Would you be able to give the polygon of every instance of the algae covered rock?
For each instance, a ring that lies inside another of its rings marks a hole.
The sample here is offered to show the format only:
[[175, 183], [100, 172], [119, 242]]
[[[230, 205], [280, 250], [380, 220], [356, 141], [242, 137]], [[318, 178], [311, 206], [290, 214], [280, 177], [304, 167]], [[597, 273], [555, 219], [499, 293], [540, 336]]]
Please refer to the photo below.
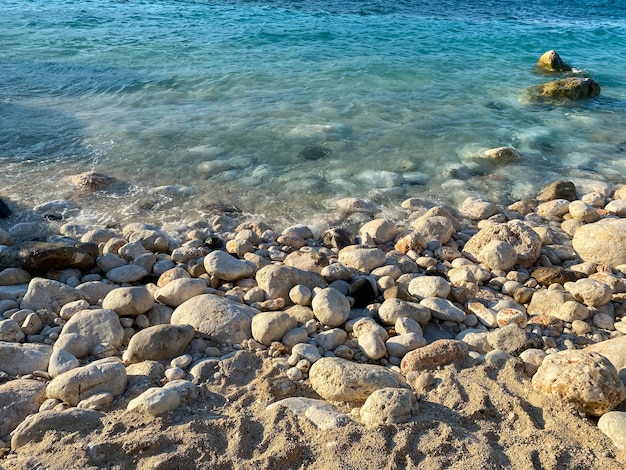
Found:
[[590, 78], [574, 77], [568, 77], [539, 85], [531, 89], [531, 93], [536, 99], [569, 100], [575, 100], [598, 96], [600, 93], [600, 85]]
[[571, 71], [572, 67], [563, 61], [557, 52], [553, 50], [549, 50], [541, 56], [536, 64], [536, 67], [541, 70], [547, 72], [564, 72]]

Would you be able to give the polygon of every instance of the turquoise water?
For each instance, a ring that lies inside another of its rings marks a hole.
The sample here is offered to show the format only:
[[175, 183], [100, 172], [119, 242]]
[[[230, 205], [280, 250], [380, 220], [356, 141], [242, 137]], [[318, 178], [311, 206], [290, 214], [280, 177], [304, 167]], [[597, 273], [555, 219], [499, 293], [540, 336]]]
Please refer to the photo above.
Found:
[[[280, 223], [327, 221], [338, 198], [352, 196], [370, 199], [391, 215], [406, 197], [418, 196], [455, 204], [471, 194], [501, 203], [534, 195], [539, 185], [559, 177], [626, 183], [626, 1], [412, 1], [174, 1], [0, 0], [0, 164], [3, 168], [0, 195], [26, 208], [52, 200], [70, 199], [82, 209], [77, 218], [88, 222], [144, 220], [159, 222], [197, 219], [216, 207], [231, 205]], [[539, 56], [550, 48], [558, 51], [564, 60], [601, 84], [602, 92], [598, 98], [560, 105], [528, 101], [526, 88], [554, 79], [537, 73], [533, 67]], [[88, 196], [77, 194], [63, 177], [89, 170], [104, 172], [121, 181], [107, 192]], [[473, 159], [482, 149], [513, 145], [522, 155], [520, 162], [486, 169]], [[303, 159], [302, 152], [312, 146], [319, 160]]]

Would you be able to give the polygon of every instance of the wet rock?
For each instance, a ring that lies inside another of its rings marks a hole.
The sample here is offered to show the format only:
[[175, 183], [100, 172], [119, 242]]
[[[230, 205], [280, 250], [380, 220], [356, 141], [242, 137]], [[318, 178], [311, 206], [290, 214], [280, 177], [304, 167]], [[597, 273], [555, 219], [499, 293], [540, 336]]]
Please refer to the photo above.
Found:
[[541, 99], [564, 100], [575, 100], [598, 96], [601, 90], [599, 84], [590, 78], [574, 77], [568, 77], [539, 85], [531, 89], [533, 97]]
[[577, 199], [577, 189], [572, 181], [554, 181], [544, 187], [537, 196], [537, 200], [541, 202], [558, 199], [564, 199], [569, 201], [573, 201]]
[[541, 55], [536, 64], [536, 67], [546, 72], [564, 72], [571, 71], [572, 67], [563, 61], [557, 52], [553, 50], [550, 50]]
[[100, 172], [92, 171], [69, 176], [70, 181], [77, 189], [87, 191], [99, 191], [104, 190], [117, 181], [115, 178]]
[[329, 157], [332, 153], [330, 149], [324, 147], [318, 146], [310, 146], [306, 147], [298, 153], [298, 158], [309, 161], [314, 161], [322, 159]]
[[14, 245], [0, 252], [0, 269], [7, 268], [19, 268], [32, 273], [40, 273], [52, 269], [90, 269], [94, 267], [98, 252], [98, 245], [87, 243], [27, 241], [18, 245]]

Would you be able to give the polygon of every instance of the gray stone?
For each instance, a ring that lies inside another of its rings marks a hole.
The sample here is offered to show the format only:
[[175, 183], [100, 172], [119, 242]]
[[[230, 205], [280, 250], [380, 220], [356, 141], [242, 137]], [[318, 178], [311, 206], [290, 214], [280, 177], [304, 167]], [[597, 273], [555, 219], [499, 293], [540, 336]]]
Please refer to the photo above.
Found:
[[97, 266], [103, 273], [107, 273], [113, 269], [128, 265], [128, 262], [124, 259], [116, 254], [112, 253], [108, 253], [98, 257], [96, 261]]
[[154, 303], [153, 297], [145, 286], [139, 286], [135, 287], [121, 287], [113, 290], [107, 294], [102, 303], [102, 309], [113, 310], [120, 316], [136, 316], [140, 314], [145, 313], [153, 307]]
[[387, 424], [397, 424], [404, 423], [412, 419], [413, 415], [418, 409], [418, 405], [414, 395], [410, 390], [403, 388], [382, 388], [373, 392], [366, 400], [359, 411], [361, 419], [365, 425], [372, 427]]
[[91, 349], [91, 346], [88, 339], [81, 335], [76, 333], [64, 333], [59, 336], [53, 347], [54, 350], [61, 349], [65, 350], [77, 358], [82, 358], [88, 355]]
[[300, 343], [293, 346], [291, 355], [299, 359], [305, 359], [311, 363], [318, 361], [322, 357], [317, 347], [311, 344], [305, 343]]
[[518, 355], [525, 349], [530, 348], [527, 335], [524, 329], [513, 323], [488, 333], [487, 340], [492, 349], [501, 350], [514, 355]]
[[402, 357], [410, 351], [422, 347], [426, 346], [427, 343], [422, 334], [414, 333], [404, 333], [406, 334], [401, 334], [391, 337], [386, 341], [385, 346], [390, 356]]
[[154, 360], [161, 361], [170, 360], [182, 354], [185, 350], [193, 338], [195, 333], [193, 326], [189, 325], [173, 325], [157, 325], [149, 327], [138, 332], [130, 338], [127, 350], [124, 354], [124, 361], [130, 363], [135, 363], [147, 360]]
[[171, 307], [177, 307], [186, 301], [198, 295], [205, 294], [207, 287], [206, 281], [202, 279], [180, 278], [182, 279], [174, 279], [158, 290], [155, 295], [156, 300]]
[[29, 309], [36, 311], [42, 309], [50, 310], [56, 313], [60, 312], [62, 306], [67, 303], [79, 300], [86, 300], [86, 295], [81, 292], [62, 283], [57, 281], [36, 277], [30, 281], [27, 292], [22, 301], [21, 306], [22, 309]]
[[315, 424], [320, 430], [328, 430], [342, 427], [351, 422], [350, 418], [325, 401], [302, 397], [289, 397], [266, 406], [269, 412], [283, 407], [288, 409], [300, 417], [305, 417]]
[[13, 342], [17, 343], [21, 342], [25, 339], [25, 335], [20, 326], [17, 322], [12, 319], [8, 319], [0, 321], [0, 341], [7, 342]]
[[53, 378], [80, 366], [79, 360], [67, 350], [55, 348], [50, 357], [48, 372]]
[[586, 261], [613, 266], [617, 266], [626, 263], [626, 219], [615, 219], [607, 218], [597, 222], [585, 225], [577, 229], [572, 239], [573, 247], [581, 258]]
[[21, 447], [31, 442], [41, 442], [48, 431], [52, 431], [67, 434], [73, 434], [77, 433], [84, 436], [98, 429], [103, 428], [102, 418], [105, 416], [98, 411], [75, 408], [71, 408], [63, 411], [44, 411], [28, 416], [15, 430], [12, 435], [11, 442], [11, 449], [15, 451]]
[[603, 432], [606, 436], [610, 438], [614, 445], [621, 450], [626, 450], [626, 412], [616, 411], [609, 411], [601, 416], [597, 424], [599, 430]]
[[129, 411], [134, 411], [148, 414], [152, 416], [156, 416], [174, 410], [179, 407], [181, 402], [179, 394], [174, 390], [171, 389], [154, 387], [147, 390], [137, 397], [129, 402], [127, 409]]
[[164, 385], [163, 388], [165, 390], [172, 390], [176, 392], [179, 396], [181, 403], [192, 404], [197, 400], [198, 396], [198, 389], [195, 384], [190, 381], [186, 380], [172, 380]]
[[348, 300], [342, 293], [335, 289], [331, 288], [326, 288], [318, 292], [313, 299], [312, 304], [312, 309], [315, 316], [322, 324], [330, 326], [339, 326], [346, 322], [350, 314], [350, 304]]
[[393, 325], [401, 318], [405, 318], [413, 320], [419, 324], [425, 325], [431, 319], [431, 312], [429, 308], [414, 302], [410, 302], [395, 298], [388, 298], [380, 306], [378, 310], [378, 314], [382, 322], [387, 325]]
[[19, 379], [0, 384], [0, 438], [7, 436], [29, 415], [37, 412], [40, 405], [45, 401], [46, 384], [37, 380]]
[[117, 288], [118, 286], [106, 283], [99, 281], [91, 281], [80, 284], [75, 289], [83, 294], [84, 298], [90, 305], [94, 305], [100, 300], [104, 299], [108, 293]]
[[127, 374], [123, 363], [115, 358], [108, 358], [95, 361], [85, 366], [70, 370], [56, 377], [47, 386], [47, 397], [57, 399], [74, 407], [82, 400], [97, 393], [110, 393], [114, 396], [119, 396], [124, 392], [127, 380]]
[[122, 346], [124, 335], [124, 331], [117, 314], [113, 310], [99, 309], [85, 310], [72, 316], [64, 326], [61, 335], [71, 333], [75, 333], [84, 336], [89, 342], [91, 348], [101, 343], [108, 343], [117, 348]]
[[117, 283], [129, 283], [136, 282], [140, 280], [148, 275], [146, 269], [141, 266], [131, 264], [129, 265], [117, 267], [112, 269], [106, 273], [106, 278], [111, 281]]
[[171, 318], [171, 323], [175, 325], [182, 324], [192, 325], [196, 331], [206, 335], [213, 341], [219, 344], [229, 344], [240, 343], [245, 339], [251, 338], [251, 320], [259, 311], [248, 306], [231, 301], [225, 298], [209, 294], [202, 294], [188, 300], [175, 309]]
[[263, 345], [270, 346], [273, 341], [280, 341], [285, 334], [297, 327], [297, 322], [295, 318], [284, 312], [278, 312], [271, 311], [267, 312], [261, 312], [252, 317], [251, 328], [252, 337]]
[[309, 376], [312, 388], [323, 398], [328, 401], [363, 402], [376, 390], [384, 388], [408, 388], [402, 375], [380, 366], [367, 364], [359, 364], [339, 358], [322, 358], [313, 364], [309, 372]]
[[7, 268], [0, 271], [0, 285], [6, 286], [7, 285], [12, 285], [25, 284], [29, 283], [31, 279], [31, 275], [26, 271], [22, 269], [18, 268]]
[[592, 416], [600, 416], [616, 407], [626, 396], [626, 389], [620, 380], [617, 371], [607, 358], [595, 352], [583, 350], [567, 350], [546, 356], [532, 380], [533, 386], [538, 390], [561, 401], [568, 402], [575, 406], [579, 411]]
[[28, 343], [24, 344], [18, 343], [12, 343], [0, 341], [0, 370], [10, 375], [24, 375], [32, 373], [37, 370], [44, 371], [48, 369], [49, 360], [52, 353], [52, 347], [47, 345], [35, 344]]
[[229, 254], [223, 251], [215, 250], [204, 257], [204, 264], [206, 271], [212, 276], [227, 281], [233, 281], [249, 277], [254, 273], [254, 267], [248, 262], [240, 260]]
[[431, 310], [432, 316], [444, 321], [452, 321], [458, 323], [462, 323], [465, 319], [466, 316], [464, 312], [446, 299], [436, 297], [424, 298], [420, 303], [423, 306]]
[[256, 272], [256, 279], [259, 287], [265, 291], [271, 299], [282, 298], [289, 302], [289, 293], [292, 288], [297, 285], [303, 285], [312, 290], [317, 287], [322, 288], [326, 286], [326, 282], [319, 274], [303, 271], [292, 267], [277, 265], [269, 265]]

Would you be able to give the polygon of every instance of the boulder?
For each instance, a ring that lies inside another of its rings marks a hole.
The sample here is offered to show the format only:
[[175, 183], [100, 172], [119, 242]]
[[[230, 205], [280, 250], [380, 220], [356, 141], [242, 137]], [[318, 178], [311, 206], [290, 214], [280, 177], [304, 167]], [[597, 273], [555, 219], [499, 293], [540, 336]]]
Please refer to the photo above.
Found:
[[386, 424], [397, 424], [409, 421], [418, 408], [417, 402], [414, 395], [410, 390], [403, 388], [382, 388], [384, 389], [375, 390], [366, 400], [359, 411], [361, 419], [367, 426], [378, 426]]
[[402, 375], [380, 366], [368, 364], [361, 364], [334, 357], [336, 358], [321, 358], [313, 364], [309, 372], [309, 376], [312, 388], [323, 398], [328, 401], [359, 402], [363, 403], [374, 391], [385, 388], [408, 388]]
[[11, 438], [11, 448], [13, 452], [21, 447], [31, 442], [41, 442], [48, 431], [65, 434], [74, 434], [78, 433], [85, 436], [94, 431], [103, 428], [102, 420], [104, 415], [98, 411], [76, 408], [71, 408], [63, 411], [44, 411], [28, 416], [14, 431]]
[[0, 253], [0, 269], [7, 268], [20, 268], [31, 273], [41, 273], [51, 269], [59, 270], [64, 269], [76, 269], [87, 270], [93, 268], [99, 253], [97, 244], [85, 243], [28, 241], [20, 244], [11, 246]]
[[626, 412], [616, 411], [609, 411], [601, 416], [597, 423], [598, 429], [604, 433], [608, 437], [609, 437], [615, 446], [622, 451], [626, 450]]
[[136, 316], [140, 314], [145, 313], [153, 307], [154, 303], [153, 297], [145, 286], [139, 286], [135, 287], [121, 287], [113, 290], [107, 294], [102, 303], [102, 308], [108, 310], [114, 310], [119, 316]]
[[5, 286], [10, 285], [14, 285], [25, 284], [29, 283], [31, 279], [31, 275], [26, 271], [22, 269], [18, 268], [4, 268], [0, 273], [0, 285]]
[[69, 181], [78, 189], [84, 191], [103, 191], [118, 180], [114, 177], [110, 176], [103, 173], [92, 171], [69, 176]]
[[3, 439], [11, 433], [27, 416], [37, 412], [40, 405], [44, 402], [46, 393], [46, 384], [38, 380], [24, 379], [19, 379], [0, 384], [0, 439]]
[[128, 363], [135, 363], [147, 360], [164, 361], [168, 361], [183, 354], [183, 353], [193, 338], [195, 333], [193, 326], [189, 325], [169, 325], [157, 325], [146, 328], [138, 332], [130, 338], [127, 350], [124, 354], [124, 361]]
[[454, 231], [454, 226], [452, 222], [449, 218], [442, 216], [434, 216], [430, 217], [426, 217], [418, 219], [411, 224], [414, 231], [420, 233], [426, 241], [437, 240], [442, 244], [447, 243]]
[[120, 323], [119, 316], [112, 310], [98, 309], [92, 310], [84, 310], [72, 316], [64, 326], [61, 335], [71, 333], [76, 333], [86, 338], [89, 342], [91, 348], [102, 343], [108, 343], [117, 348], [122, 346], [124, 335], [124, 330]]
[[573, 201], [577, 199], [577, 189], [572, 181], [561, 180], [552, 182], [544, 187], [536, 197], [537, 201], [542, 202], [558, 199], [564, 199], [569, 201]]
[[598, 353], [607, 358], [619, 372], [626, 367], [626, 336], [621, 336], [587, 346], [584, 350]]
[[546, 356], [541, 365], [533, 377], [532, 382], [533, 386], [542, 393], [572, 404], [580, 411], [590, 416], [600, 416], [616, 407], [626, 396], [626, 388], [620, 380], [617, 371], [607, 358], [595, 352], [584, 350], [567, 350]]
[[171, 324], [175, 325], [186, 324], [192, 325], [197, 332], [207, 335], [211, 340], [221, 344], [230, 344], [239, 343], [246, 339], [251, 338], [251, 320], [259, 311], [248, 306], [231, 301], [225, 298], [210, 294], [202, 294], [188, 300], [175, 309], [171, 318]]
[[35, 277], [30, 282], [28, 286], [28, 290], [22, 301], [21, 306], [22, 309], [30, 309], [34, 311], [45, 309], [59, 313], [62, 306], [67, 303], [79, 300], [86, 300], [86, 295], [79, 291], [63, 283], [53, 280]]
[[573, 246], [577, 253], [584, 261], [615, 266], [626, 264], [626, 219], [617, 218], [619, 219], [603, 219], [597, 222], [584, 225], [578, 228], [575, 233], [572, 240]]
[[48, 398], [55, 398], [71, 406], [76, 406], [82, 400], [97, 393], [111, 393], [114, 397], [122, 394], [126, 388], [127, 374], [124, 365], [118, 358], [105, 358], [91, 363], [85, 366], [70, 370], [56, 377], [48, 384], [46, 393]]
[[514, 250], [517, 254], [517, 264], [522, 267], [526, 268], [530, 268], [540, 256], [542, 243], [541, 239], [537, 233], [531, 228], [520, 221], [514, 220], [504, 224], [492, 224], [482, 229], [468, 240], [464, 247], [464, 253], [468, 254], [476, 259], [480, 259], [480, 255], [483, 248], [491, 242], [495, 240], [506, 242], [513, 246]]
[[571, 71], [572, 67], [563, 61], [557, 52], [553, 50], [549, 50], [540, 56], [537, 63], [536, 62], [536, 67], [546, 72], [564, 72]]
[[37, 370], [46, 371], [48, 368], [50, 357], [52, 353], [52, 347], [47, 345], [35, 344], [27, 343], [23, 344], [19, 343], [12, 343], [0, 341], [0, 370], [10, 375], [21, 375], [30, 374]]
[[590, 78], [576, 77], [567, 77], [554, 81], [539, 85], [531, 89], [533, 97], [541, 99], [574, 100], [598, 96], [601, 90], [599, 84]]

